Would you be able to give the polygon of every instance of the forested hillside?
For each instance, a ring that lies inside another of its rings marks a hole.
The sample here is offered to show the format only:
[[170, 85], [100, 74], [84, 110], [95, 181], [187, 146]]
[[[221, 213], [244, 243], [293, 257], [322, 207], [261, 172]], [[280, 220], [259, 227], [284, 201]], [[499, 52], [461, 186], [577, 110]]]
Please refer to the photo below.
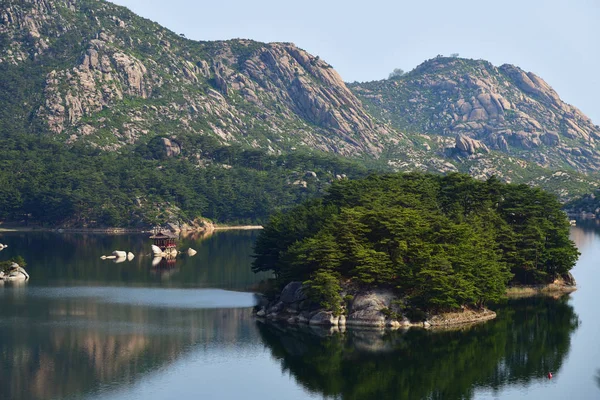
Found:
[[[598, 129], [574, 108], [561, 104], [553, 90], [531, 77], [536, 86], [528, 89], [525, 77], [501, 68], [501, 77], [494, 66], [470, 60], [433, 60], [398, 79], [347, 86], [329, 63], [291, 43], [262, 43], [245, 39], [209, 42], [190, 40], [105, 0], [8, 0], [0, 3], [0, 146], [2, 153], [0, 176], [0, 222], [89, 227], [120, 226], [146, 226], [167, 221], [182, 222], [204, 217], [227, 223], [264, 221], [271, 212], [284, 209], [316, 194], [338, 178], [362, 176], [366, 170], [389, 171], [463, 172], [483, 180], [495, 175], [504, 181], [540, 186], [567, 200], [598, 187], [595, 171], [598, 157], [594, 145]], [[476, 93], [497, 90], [500, 84], [506, 86], [506, 104], [481, 111], [487, 103]], [[480, 137], [499, 120], [508, 131], [494, 133], [496, 146]], [[509, 155], [504, 150], [503, 139], [510, 145]]]
[[[366, 168], [362, 165], [331, 156], [319, 154], [297, 153], [285, 157], [270, 155], [258, 150], [250, 150], [235, 146], [223, 146], [209, 138], [196, 136], [180, 137], [183, 155], [167, 157], [162, 138], [136, 146], [130, 153], [106, 152], [79, 143], [68, 148], [47, 138], [28, 135], [16, 135], [0, 139], [3, 157], [0, 161], [0, 221], [51, 226], [100, 227], [146, 227], [167, 222], [176, 223], [190, 223], [201, 216], [218, 222], [237, 223], [263, 223], [275, 210], [283, 210], [317, 194], [332, 181], [346, 176], [357, 177], [366, 174]], [[185, 156], [201, 147], [203, 155], [200, 166]]]

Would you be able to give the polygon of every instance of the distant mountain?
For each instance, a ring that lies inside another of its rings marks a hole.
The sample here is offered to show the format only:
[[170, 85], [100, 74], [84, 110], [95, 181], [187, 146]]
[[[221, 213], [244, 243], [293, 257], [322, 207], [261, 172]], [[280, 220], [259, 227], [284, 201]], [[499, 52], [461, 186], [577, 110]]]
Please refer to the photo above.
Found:
[[[399, 135], [371, 117], [329, 64], [289, 43], [260, 43], [249, 40], [234, 40], [215, 42], [200, 42], [188, 40], [119, 6], [100, 0], [6, 0], [0, 6], [0, 62], [7, 78], [30, 89], [30, 96], [15, 104], [7, 119], [36, 120], [49, 131], [71, 143], [82, 138], [105, 149], [115, 149], [159, 134], [174, 135], [183, 132], [214, 135], [223, 143], [237, 143], [278, 152], [301, 146], [344, 154], [379, 154], [389, 139]], [[4, 97], [2, 101], [17, 100]]]
[[542, 186], [566, 200], [597, 187], [596, 171], [600, 170], [600, 155], [594, 142], [600, 138], [600, 130], [575, 108], [565, 104], [543, 80], [512, 66], [495, 67], [486, 62], [443, 57], [428, 61], [400, 78], [346, 85], [330, 64], [290, 43], [262, 43], [242, 39], [208, 42], [190, 40], [105, 0], [6, 0], [0, 3], [0, 146], [3, 150], [0, 172], [0, 220], [31, 220], [51, 224], [128, 226], [208, 217], [221, 222], [264, 222], [269, 214], [320, 193], [334, 180], [365, 175], [370, 171], [396, 171], [463, 172], [482, 179], [495, 175], [506, 181]]
[[563, 102], [558, 95], [544, 80], [532, 73], [528, 73], [513, 65], [494, 66], [487, 61], [445, 57], [437, 57], [423, 63], [409, 73], [388, 80], [351, 84], [350, 88], [364, 103], [372, 114], [397, 129], [408, 133], [433, 135], [449, 139], [444, 141], [469, 154], [493, 150], [511, 155], [549, 169], [570, 169], [585, 173], [598, 171], [600, 167], [600, 151], [596, 143], [600, 138], [600, 128], [576, 108]]

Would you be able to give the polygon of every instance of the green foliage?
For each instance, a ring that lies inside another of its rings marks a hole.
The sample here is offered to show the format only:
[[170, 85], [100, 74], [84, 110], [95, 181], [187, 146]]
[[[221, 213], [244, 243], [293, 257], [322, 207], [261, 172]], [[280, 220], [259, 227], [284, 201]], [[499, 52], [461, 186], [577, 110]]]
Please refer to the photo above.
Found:
[[570, 201], [564, 205], [564, 208], [568, 213], [576, 215], [580, 215], [583, 213], [591, 213], [595, 217], [597, 217], [600, 211], [600, 190], [596, 190], [592, 193], [589, 193], [577, 198]]
[[0, 262], [0, 271], [7, 272], [9, 271], [11, 265], [14, 263], [18, 264], [22, 268], [26, 267], [27, 263], [26, 262], [22, 256], [16, 256], [7, 261], [4, 261]]
[[399, 68], [395, 68], [389, 75], [388, 79], [396, 79], [402, 77], [405, 73], [405, 71], [403, 69]]
[[568, 224], [556, 198], [540, 190], [523, 185], [506, 185], [493, 178], [483, 183], [460, 173], [443, 176], [412, 173], [389, 175], [372, 175], [365, 179], [339, 182], [330, 187], [323, 199], [304, 204], [287, 213], [274, 216], [256, 241], [253, 270], [274, 272], [282, 285], [293, 280], [312, 282], [318, 277], [319, 287], [331, 297], [331, 278], [336, 276], [360, 286], [382, 286], [394, 288], [415, 309], [452, 310], [466, 304], [481, 307], [488, 302], [495, 302], [502, 298], [511, 277], [518, 283], [536, 283], [549, 282], [573, 268], [578, 253], [568, 235]]
[[[4, 127], [0, 132], [0, 145], [4, 151], [0, 164], [0, 220], [17, 221], [32, 224], [50, 225], [135, 227], [163, 223], [171, 219], [190, 220], [202, 216], [218, 222], [237, 223], [263, 223], [273, 213], [293, 206], [320, 192], [337, 173], [360, 177], [367, 170], [356, 163], [331, 155], [303, 153], [289, 155], [273, 156], [261, 151], [232, 146], [223, 146], [210, 137], [180, 135], [176, 141], [182, 145], [182, 156], [167, 158], [160, 135], [132, 148], [123, 148], [118, 152], [103, 152], [78, 142], [70, 147], [49, 137], [26, 134]], [[309, 168], [322, 179], [307, 180], [307, 188], [291, 183], [302, 178]], [[197, 164], [196, 155], [201, 155], [202, 164]]]
[[335, 316], [341, 315], [341, 310], [342, 298], [340, 294], [341, 290], [339, 274], [324, 269], [315, 272], [310, 279], [304, 282], [306, 286], [306, 294], [309, 299], [324, 308], [332, 311]]

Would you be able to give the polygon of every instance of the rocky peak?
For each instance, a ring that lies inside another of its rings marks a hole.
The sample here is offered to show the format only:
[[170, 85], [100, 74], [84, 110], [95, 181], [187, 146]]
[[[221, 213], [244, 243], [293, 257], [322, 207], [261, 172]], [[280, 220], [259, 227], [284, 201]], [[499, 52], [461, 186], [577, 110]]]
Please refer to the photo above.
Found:
[[[509, 64], [496, 67], [486, 61], [455, 58], [438, 57], [424, 63], [400, 78], [351, 85], [352, 90], [362, 99], [373, 114], [391, 122], [395, 128], [405, 131], [459, 137], [463, 146], [465, 137], [478, 140], [490, 149], [519, 155], [542, 166], [558, 168], [569, 167], [583, 172], [600, 169], [600, 151], [595, 144], [600, 138], [600, 128], [573, 106], [563, 102], [558, 95], [542, 78]], [[525, 153], [521, 150], [536, 150]]]
[[303, 146], [347, 155], [366, 154], [378, 156], [388, 141], [401, 137], [396, 131], [374, 120], [332, 67], [324, 61], [290, 43], [260, 43], [244, 39], [213, 42], [190, 41], [136, 15], [124, 8], [102, 0], [8, 0], [0, 5], [0, 36], [10, 43], [0, 50], [0, 63], [48, 66], [42, 88], [43, 98], [31, 112], [46, 124], [49, 131], [65, 137], [67, 141], [86, 140], [106, 149], [115, 149], [161, 131], [214, 135], [225, 143], [240, 143], [277, 152]]

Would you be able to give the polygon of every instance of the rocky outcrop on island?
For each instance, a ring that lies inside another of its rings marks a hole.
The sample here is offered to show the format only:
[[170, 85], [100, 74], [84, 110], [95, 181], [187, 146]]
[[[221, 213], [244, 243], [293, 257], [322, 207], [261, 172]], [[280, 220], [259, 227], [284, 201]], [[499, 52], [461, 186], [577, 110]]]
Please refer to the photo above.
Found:
[[270, 301], [263, 298], [256, 308], [256, 316], [274, 321], [280, 321], [292, 324], [306, 324], [320, 326], [347, 326], [377, 328], [389, 328], [393, 329], [415, 327], [443, 327], [487, 321], [496, 317], [496, 313], [488, 309], [474, 310], [464, 308], [458, 312], [434, 314], [425, 314], [416, 320], [411, 320], [403, 313], [402, 308], [403, 301], [390, 289], [379, 289], [361, 290], [346, 288], [342, 294], [346, 302], [341, 314], [337, 315], [331, 311], [324, 309], [309, 299], [305, 293], [305, 288], [301, 282], [291, 282], [284, 287], [279, 296]]
[[29, 275], [24, 268], [22, 268], [19, 264], [12, 262], [10, 266], [3, 271], [0, 271], [0, 281], [15, 281], [20, 282], [29, 280]]

